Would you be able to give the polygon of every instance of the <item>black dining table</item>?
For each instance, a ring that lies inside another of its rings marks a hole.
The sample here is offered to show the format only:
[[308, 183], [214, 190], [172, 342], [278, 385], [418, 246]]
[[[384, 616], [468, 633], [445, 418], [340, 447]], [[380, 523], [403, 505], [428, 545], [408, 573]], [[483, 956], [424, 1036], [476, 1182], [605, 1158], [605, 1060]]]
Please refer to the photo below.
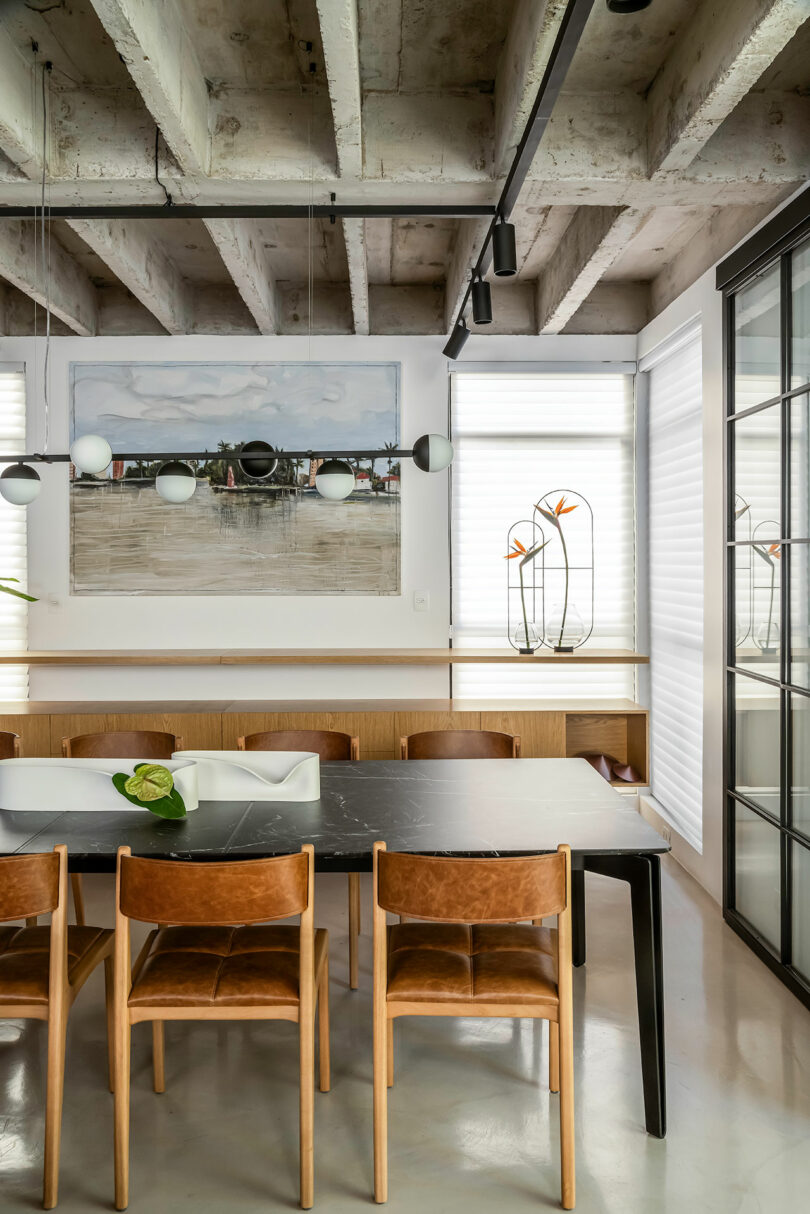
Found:
[[521, 855], [549, 852], [566, 842], [572, 849], [572, 899], [575, 966], [585, 963], [585, 872], [595, 872], [628, 883], [630, 891], [646, 1129], [659, 1138], [666, 1133], [666, 1111], [660, 858], [669, 845], [584, 759], [539, 759], [322, 762], [319, 800], [305, 802], [261, 801], [204, 801], [183, 820], [166, 821], [140, 810], [45, 812], [0, 809], [0, 856], [47, 851], [60, 842], [67, 845], [71, 872], [114, 872], [118, 847], [127, 844], [135, 855], [205, 862], [265, 857], [297, 851], [305, 841], [314, 844], [317, 872], [370, 872], [374, 841], [385, 840], [389, 850], [462, 857]]

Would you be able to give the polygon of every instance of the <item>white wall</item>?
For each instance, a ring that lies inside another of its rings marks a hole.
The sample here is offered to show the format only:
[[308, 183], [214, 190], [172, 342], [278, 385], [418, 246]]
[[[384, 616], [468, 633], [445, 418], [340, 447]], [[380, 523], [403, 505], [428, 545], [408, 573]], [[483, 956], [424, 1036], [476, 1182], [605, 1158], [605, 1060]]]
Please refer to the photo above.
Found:
[[[445, 647], [448, 639], [449, 587], [447, 473], [427, 476], [405, 461], [402, 476], [402, 594], [398, 596], [205, 597], [71, 596], [69, 589], [69, 527], [67, 466], [59, 465], [42, 470], [43, 492], [29, 509], [29, 588], [42, 599], [31, 608], [29, 644], [32, 649], [57, 649]], [[50, 450], [68, 449], [68, 371], [71, 361], [242, 360], [401, 361], [401, 438], [406, 447], [424, 432], [447, 432], [447, 366], [440, 337], [321, 337], [229, 337], [168, 337], [52, 339], [50, 362]], [[106, 668], [31, 668], [30, 699], [334, 698], [447, 696], [448, 680], [445, 668], [389, 667]], [[465, 353], [470, 360], [521, 361], [633, 360], [634, 337], [495, 337], [471, 337]], [[25, 362], [29, 373], [29, 450], [42, 450], [44, 425], [42, 398], [42, 340], [0, 338], [0, 362]], [[429, 591], [430, 611], [414, 612], [414, 591]]]

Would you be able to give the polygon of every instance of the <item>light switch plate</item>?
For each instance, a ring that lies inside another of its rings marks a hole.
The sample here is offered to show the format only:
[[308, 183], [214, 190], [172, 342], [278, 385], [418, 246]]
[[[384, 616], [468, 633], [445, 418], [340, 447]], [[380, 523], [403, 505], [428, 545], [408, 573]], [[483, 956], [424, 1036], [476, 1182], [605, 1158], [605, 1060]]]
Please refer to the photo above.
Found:
[[416, 590], [413, 596], [413, 610], [419, 612], [427, 612], [430, 608], [430, 592], [423, 590]]

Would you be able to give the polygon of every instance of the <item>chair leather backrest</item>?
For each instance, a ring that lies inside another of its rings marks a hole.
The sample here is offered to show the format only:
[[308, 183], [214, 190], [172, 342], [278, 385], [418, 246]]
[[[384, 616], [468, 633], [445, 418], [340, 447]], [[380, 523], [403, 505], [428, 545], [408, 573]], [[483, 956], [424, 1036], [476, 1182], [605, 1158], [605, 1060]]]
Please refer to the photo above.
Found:
[[246, 924], [284, 918], [303, 912], [308, 905], [308, 858], [304, 852], [264, 859], [216, 863], [158, 860], [128, 856], [121, 856], [120, 889], [120, 909], [126, 917], [147, 922], [163, 922], [176, 925], [225, 924]]
[[561, 913], [565, 908], [565, 858], [562, 852], [536, 856], [469, 859], [420, 856], [404, 853], [381, 851], [378, 856], [378, 904], [387, 911], [439, 922], [495, 923], [540, 918]]
[[145, 759], [169, 759], [174, 751], [178, 749], [176, 736], [172, 733], [146, 730], [131, 730], [127, 731], [110, 731], [81, 735], [63, 740], [63, 748], [67, 757], [76, 758], [102, 758], [107, 757]]
[[42, 854], [0, 858], [0, 922], [26, 918], [48, 913], [55, 909], [59, 900], [59, 856], [55, 851]]
[[351, 759], [351, 736], [342, 732], [323, 730], [291, 730], [259, 732], [244, 736], [244, 747], [245, 751], [311, 751], [317, 753], [323, 761]]
[[429, 731], [412, 734], [407, 739], [407, 759], [436, 759], [513, 758], [514, 744], [512, 735], [498, 732], [471, 729], [465, 730]]
[[11, 732], [0, 731], [0, 759], [5, 759], [17, 757], [18, 749], [16, 744], [18, 743], [18, 735]]

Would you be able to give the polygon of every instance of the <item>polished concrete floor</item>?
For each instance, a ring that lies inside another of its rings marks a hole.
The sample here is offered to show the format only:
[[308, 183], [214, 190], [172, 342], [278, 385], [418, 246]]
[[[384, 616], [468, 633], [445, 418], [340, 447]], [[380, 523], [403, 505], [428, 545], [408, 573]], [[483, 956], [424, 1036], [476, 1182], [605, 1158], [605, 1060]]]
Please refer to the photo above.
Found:
[[[605, 878], [588, 876], [588, 964], [575, 977], [576, 1090], [578, 1210], [585, 1214], [786, 1214], [808, 1208], [810, 1185], [810, 1016], [725, 926], [714, 903], [668, 858], [664, 883], [669, 1132], [664, 1142], [644, 1133], [627, 891]], [[558, 1099], [546, 1091], [546, 1027], [528, 1022], [424, 1019], [401, 1022], [397, 1030], [396, 1083], [390, 1098], [390, 1209], [405, 1212], [516, 1212], [558, 1207]], [[248, 1214], [297, 1206], [297, 1032], [292, 1025], [167, 1025], [167, 1091], [161, 1097], [151, 1092], [149, 1027], [134, 1029], [130, 1210], [153, 1214]], [[363, 936], [362, 990], [353, 994], [347, 988], [345, 877], [318, 878], [318, 921], [331, 930], [333, 1089], [316, 1097], [316, 1207], [335, 1214], [358, 1210], [371, 1203], [370, 938]], [[112, 1097], [107, 1093], [102, 981], [96, 974], [73, 1009], [69, 1034], [59, 1209], [68, 1214], [112, 1207]], [[41, 1185], [45, 1044], [43, 1026], [0, 1021], [0, 1211], [10, 1214], [36, 1209]], [[112, 894], [109, 878], [85, 878], [92, 921], [110, 922]], [[369, 889], [363, 886], [365, 921], [369, 920]]]

